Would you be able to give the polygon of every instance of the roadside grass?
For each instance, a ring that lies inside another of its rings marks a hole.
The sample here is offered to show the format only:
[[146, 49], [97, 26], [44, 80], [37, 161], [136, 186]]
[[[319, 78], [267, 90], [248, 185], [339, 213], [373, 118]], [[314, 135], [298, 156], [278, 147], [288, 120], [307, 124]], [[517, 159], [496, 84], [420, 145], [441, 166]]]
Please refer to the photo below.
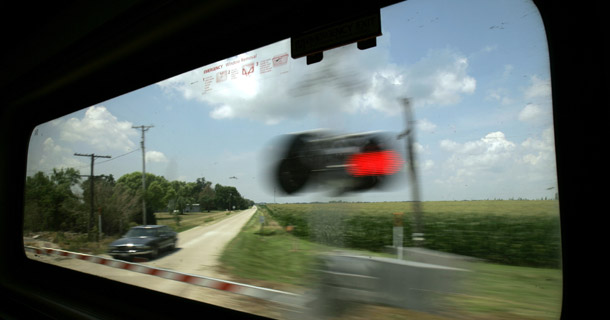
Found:
[[[471, 265], [471, 273], [461, 281], [459, 293], [447, 295], [451, 307], [452, 317], [475, 319], [558, 319], [561, 312], [562, 272], [558, 269], [520, 267], [478, 262]], [[315, 264], [317, 255], [335, 250], [346, 250], [315, 243], [293, 236], [272, 219], [266, 209], [259, 207], [258, 211], [243, 228], [241, 232], [225, 249], [220, 259], [223, 268], [239, 280], [249, 283], [261, 281], [269, 288], [290, 288], [310, 287], [313, 279], [311, 271]], [[380, 256], [394, 256], [381, 253], [365, 251], [358, 251], [361, 255]], [[261, 233], [260, 215], [264, 216], [264, 224]]]
[[96, 255], [106, 253], [108, 245], [119, 237], [103, 236], [99, 242], [94, 240], [89, 240], [87, 234], [68, 232], [48, 232], [38, 232], [30, 234], [29, 236], [37, 236], [36, 239], [24, 241], [24, 245], [29, 245], [37, 247], [47, 247], [56, 248], [68, 251], [77, 252]]
[[511, 266], [479, 262], [472, 264], [470, 276], [464, 278], [461, 285], [466, 293], [453, 295], [449, 299], [458, 312], [474, 319], [557, 319], [561, 316], [562, 294], [562, 270], [554, 269]]
[[[239, 278], [259, 280], [294, 285], [304, 285], [307, 281], [308, 274], [314, 263], [314, 256], [329, 249], [327, 247], [297, 238], [292, 236], [271, 218], [266, 211], [259, 208], [256, 213], [246, 224], [242, 229], [239, 235], [228, 244], [220, 258], [221, 263], [230, 273]], [[261, 214], [265, 220], [262, 229], [260, 221]]]

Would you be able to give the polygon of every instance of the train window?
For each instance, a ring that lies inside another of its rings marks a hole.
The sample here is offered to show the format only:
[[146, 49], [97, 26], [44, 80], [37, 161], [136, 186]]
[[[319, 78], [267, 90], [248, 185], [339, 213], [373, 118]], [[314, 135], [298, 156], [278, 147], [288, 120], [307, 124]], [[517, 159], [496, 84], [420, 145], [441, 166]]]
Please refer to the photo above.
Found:
[[548, 47], [540, 14], [532, 1], [411, 1], [383, 8], [380, 12], [381, 33], [367, 49], [354, 42], [324, 51], [317, 61], [292, 57], [294, 39], [285, 39], [196, 69], [36, 126], [29, 143], [24, 209], [24, 247], [28, 258], [195, 300], [275, 318], [296, 318], [307, 315], [357, 318], [422, 317], [428, 319], [465, 318], [558, 319], [561, 310], [562, 280], [559, 215]]

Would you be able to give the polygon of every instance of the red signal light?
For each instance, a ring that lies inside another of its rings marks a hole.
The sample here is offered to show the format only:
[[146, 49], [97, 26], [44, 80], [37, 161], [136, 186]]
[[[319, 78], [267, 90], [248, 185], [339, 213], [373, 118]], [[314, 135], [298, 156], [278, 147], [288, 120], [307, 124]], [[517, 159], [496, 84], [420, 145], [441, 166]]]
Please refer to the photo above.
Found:
[[350, 175], [358, 177], [359, 176], [372, 176], [391, 175], [397, 173], [401, 168], [404, 162], [398, 153], [392, 150], [368, 152], [355, 154], [349, 157], [347, 161], [347, 170]]

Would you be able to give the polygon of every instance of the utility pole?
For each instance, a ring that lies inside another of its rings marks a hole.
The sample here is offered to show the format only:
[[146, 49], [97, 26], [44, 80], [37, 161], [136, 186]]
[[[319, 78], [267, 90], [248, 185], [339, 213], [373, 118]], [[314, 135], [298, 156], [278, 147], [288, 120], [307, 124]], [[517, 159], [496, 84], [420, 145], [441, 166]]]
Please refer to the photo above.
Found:
[[[91, 158], [90, 181], [90, 215], [88, 221], [88, 233], [90, 237], [94, 214], [94, 162], [95, 158], [111, 158], [111, 156], [103, 156], [92, 154], [84, 154], [76, 153], [73, 155], [78, 156], [89, 157]], [[98, 242], [99, 240], [99, 231], [98, 233]], [[99, 230], [101, 233], [101, 225]]]
[[145, 132], [149, 130], [150, 128], [155, 127], [151, 125], [149, 126], [140, 125], [142, 126], [132, 126], [132, 128], [141, 130], [141, 136], [142, 164], [142, 191], [143, 189], [142, 199], [143, 225], [147, 224], [146, 204], [145, 199], [146, 190], [145, 181], [146, 181], [145, 174], [146, 174], [145, 167]]
[[412, 114], [410, 99], [404, 98], [402, 101], [404, 108], [406, 127], [405, 131], [398, 136], [398, 138], [406, 138], [406, 154], [409, 167], [409, 174], [411, 185], [413, 206], [414, 208], [414, 226], [412, 234], [412, 239], [416, 247], [421, 247], [425, 239], [422, 222], [422, 216], [420, 198], [421, 197], [420, 193], [417, 169], [417, 161], [415, 151], [413, 148], [415, 141], [415, 127], [416, 123]]

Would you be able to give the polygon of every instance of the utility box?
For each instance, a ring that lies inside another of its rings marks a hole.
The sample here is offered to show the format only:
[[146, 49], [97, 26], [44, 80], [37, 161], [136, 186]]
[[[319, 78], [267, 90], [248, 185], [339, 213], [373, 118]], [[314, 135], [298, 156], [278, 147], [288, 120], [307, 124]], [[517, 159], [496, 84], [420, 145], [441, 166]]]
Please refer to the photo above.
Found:
[[459, 285], [460, 280], [470, 271], [464, 268], [458, 267], [467, 265], [458, 263], [454, 256], [445, 256], [430, 250], [406, 250], [404, 255], [406, 259], [413, 258], [428, 262], [377, 257], [354, 255], [346, 253], [332, 254], [321, 256], [318, 272], [320, 280], [316, 301], [320, 302], [311, 305], [324, 309], [318, 313], [333, 316], [338, 315], [352, 303], [377, 304], [432, 313], [437, 313], [445, 310], [447, 296], [460, 291]]

